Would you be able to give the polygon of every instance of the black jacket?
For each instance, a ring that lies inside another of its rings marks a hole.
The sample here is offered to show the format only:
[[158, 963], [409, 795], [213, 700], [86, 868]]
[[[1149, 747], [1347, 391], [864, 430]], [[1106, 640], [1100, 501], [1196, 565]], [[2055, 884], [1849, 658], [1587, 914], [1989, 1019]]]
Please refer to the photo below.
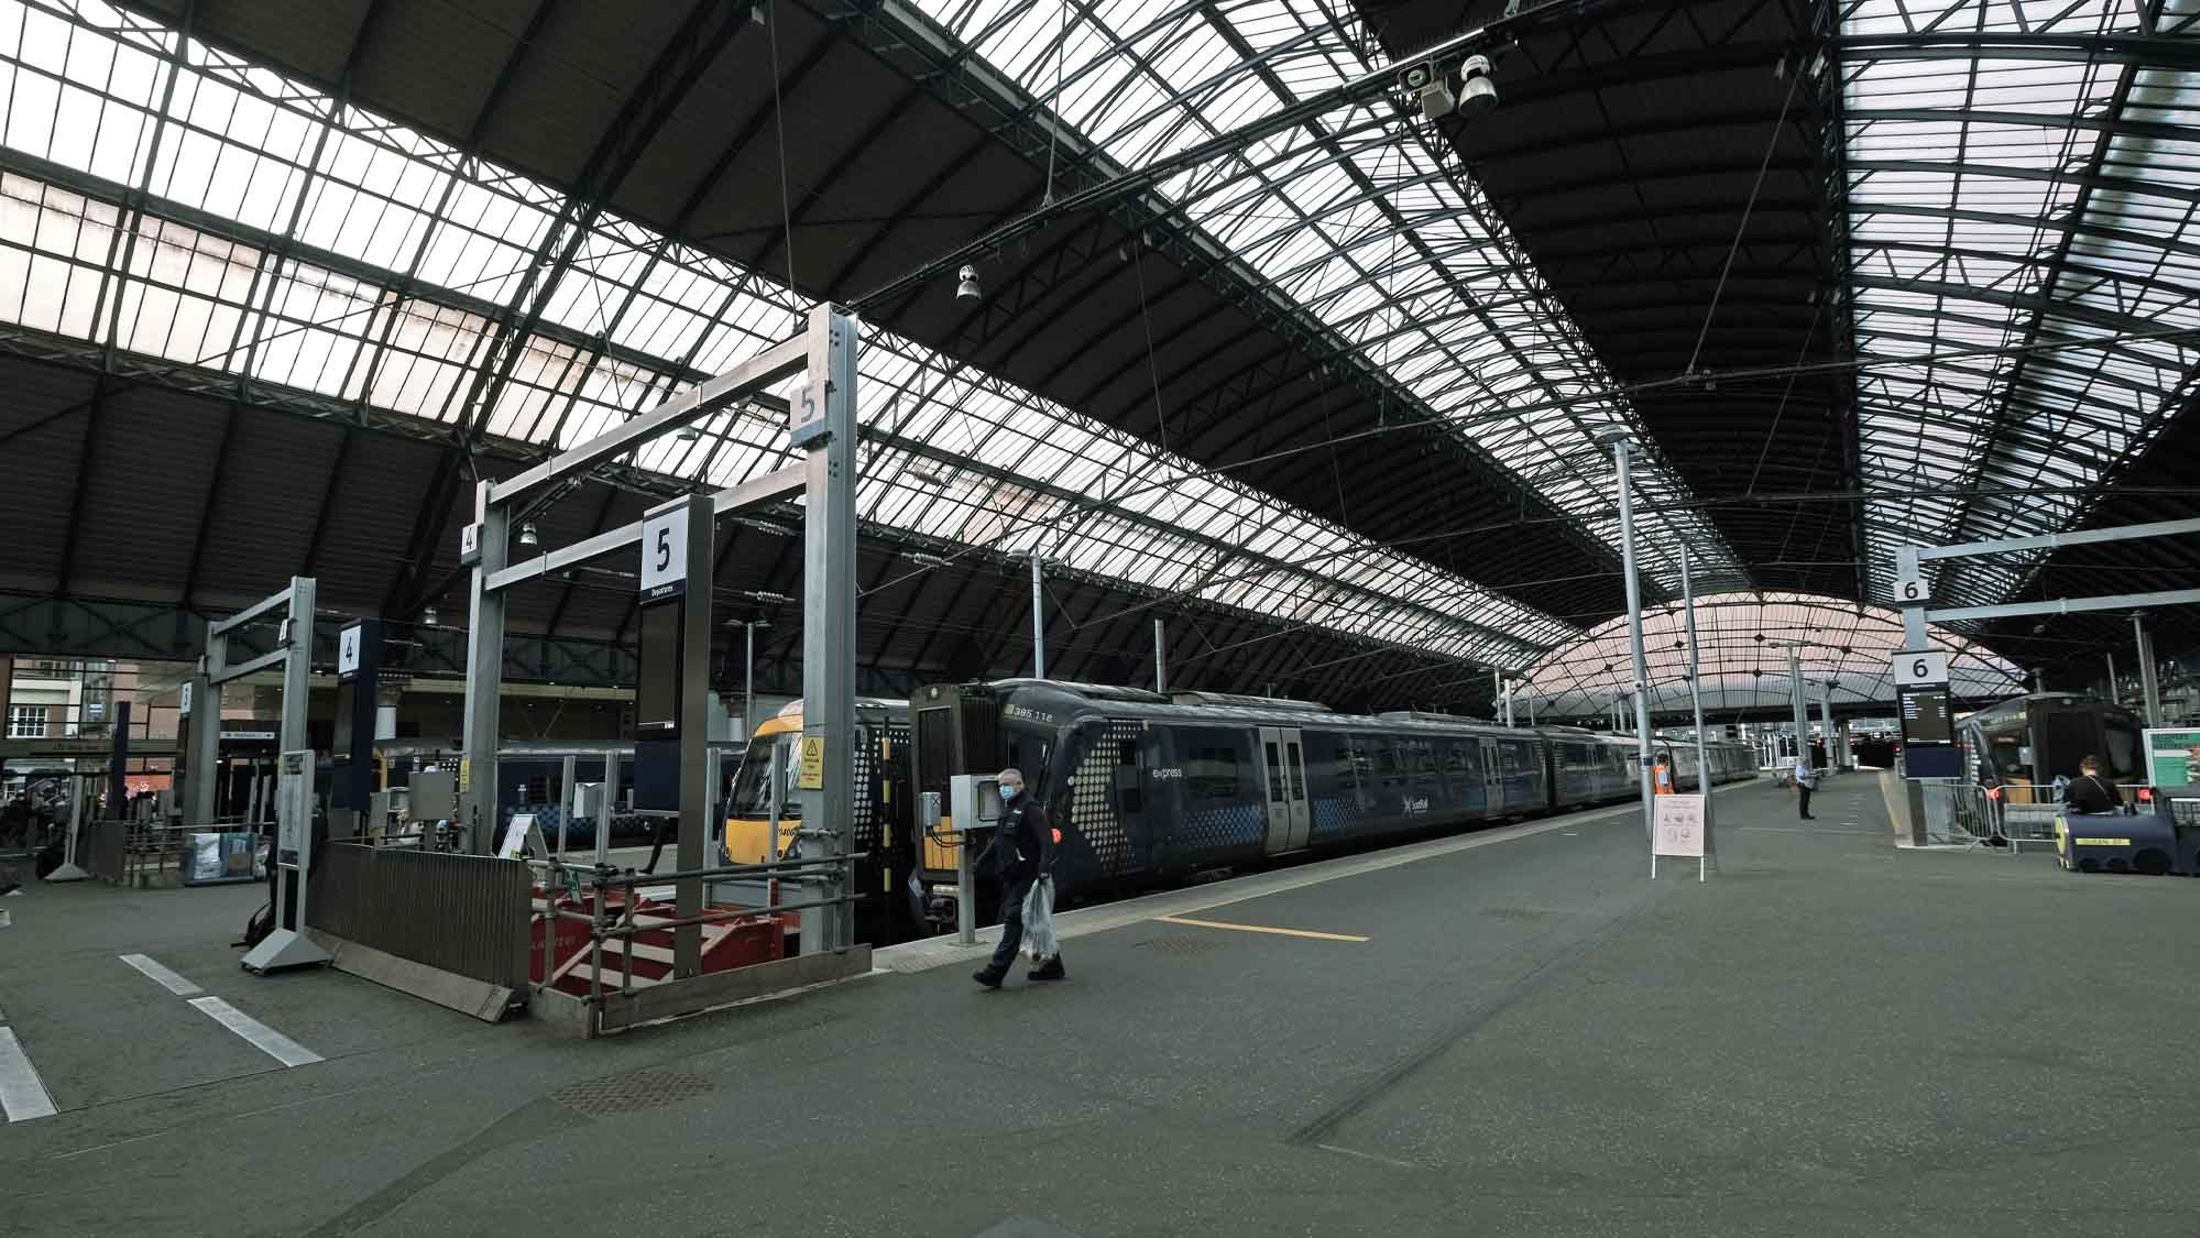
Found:
[[1005, 883], [1031, 880], [1043, 872], [1051, 872], [1054, 859], [1054, 839], [1051, 824], [1042, 806], [1027, 788], [1004, 812], [1001, 823], [989, 848], [996, 874]]
[[2065, 793], [2065, 804], [2078, 813], [2089, 814], [2104, 814], [2119, 811], [2123, 803], [2120, 792], [2104, 778], [2093, 775], [2082, 775], [2069, 784]]

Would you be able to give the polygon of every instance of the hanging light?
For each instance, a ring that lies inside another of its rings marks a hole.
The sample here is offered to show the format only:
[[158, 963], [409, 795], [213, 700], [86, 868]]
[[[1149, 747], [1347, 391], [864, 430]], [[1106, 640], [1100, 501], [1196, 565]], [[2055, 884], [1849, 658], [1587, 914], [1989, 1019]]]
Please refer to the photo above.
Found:
[[981, 299], [982, 293], [978, 278], [978, 272], [974, 265], [964, 265], [959, 272], [959, 281], [956, 292], [957, 300], [975, 301]]
[[536, 526], [532, 521], [523, 523], [519, 536], [519, 544], [523, 547], [535, 547], [539, 545], [539, 538]]
[[692, 443], [701, 440], [701, 429], [691, 424], [681, 426], [677, 436], [679, 441]]
[[438, 626], [439, 616], [435, 607], [430, 606], [423, 609], [421, 613], [421, 621], [424, 626]]

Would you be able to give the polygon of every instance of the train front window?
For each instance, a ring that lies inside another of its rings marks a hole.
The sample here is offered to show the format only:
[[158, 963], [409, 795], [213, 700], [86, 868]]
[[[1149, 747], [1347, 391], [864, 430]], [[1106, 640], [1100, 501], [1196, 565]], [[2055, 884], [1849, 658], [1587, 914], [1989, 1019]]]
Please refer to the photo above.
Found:
[[2104, 751], [2102, 755], [2112, 776], [2125, 780], [2145, 781], [2145, 763], [2141, 758], [2141, 735], [2137, 728], [2118, 721], [2104, 720]]
[[766, 742], [752, 745], [744, 755], [735, 781], [732, 812], [736, 818], [751, 820], [766, 820], [771, 814], [771, 789], [768, 783], [772, 754], [776, 753], [783, 774], [780, 801], [780, 815], [783, 820], [799, 817], [799, 809], [793, 794], [799, 773], [790, 736], [777, 736]]

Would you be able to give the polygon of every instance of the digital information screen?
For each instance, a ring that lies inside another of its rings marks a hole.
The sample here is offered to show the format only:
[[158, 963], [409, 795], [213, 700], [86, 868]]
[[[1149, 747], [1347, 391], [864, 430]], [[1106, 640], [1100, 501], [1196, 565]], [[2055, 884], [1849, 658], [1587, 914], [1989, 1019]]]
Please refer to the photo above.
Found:
[[1901, 725], [1905, 743], [1951, 743], [1953, 739], [1947, 691], [1943, 688], [1916, 689], [1904, 688], [1899, 693]]
[[672, 599], [644, 605], [641, 610], [638, 685], [636, 695], [636, 729], [653, 734], [676, 730], [679, 716], [680, 654], [684, 600]]

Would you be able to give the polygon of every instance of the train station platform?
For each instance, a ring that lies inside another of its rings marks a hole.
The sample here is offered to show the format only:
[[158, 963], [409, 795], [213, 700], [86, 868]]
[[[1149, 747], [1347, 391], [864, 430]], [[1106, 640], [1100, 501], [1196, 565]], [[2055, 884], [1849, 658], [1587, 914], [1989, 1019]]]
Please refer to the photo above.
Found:
[[0, 1230], [29, 1233], [312, 1233], [577, 1232], [1015, 1235], [1554, 1233], [2189, 1234], [2200, 1106], [2200, 997], [2183, 962], [2200, 881], [2065, 875], [2048, 856], [1897, 849], [1872, 775], [1829, 780], [1805, 824], [1788, 794], [1760, 782], [1718, 792], [1720, 870], [1699, 884], [1692, 863], [1663, 863], [1653, 883], [1633, 808], [1606, 809], [1295, 867], [1065, 914], [1067, 983], [979, 990], [962, 951], [927, 942], [881, 951], [877, 973], [842, 985], [588, 1043], [528, 1020], [492, 1027], [334, 972], [248, 977], [229, 947], [257, 891], [42, 888], [4, 901], [16, 925], [0, 932], [0, 1019], [58, 1112], [0, 1126]]

